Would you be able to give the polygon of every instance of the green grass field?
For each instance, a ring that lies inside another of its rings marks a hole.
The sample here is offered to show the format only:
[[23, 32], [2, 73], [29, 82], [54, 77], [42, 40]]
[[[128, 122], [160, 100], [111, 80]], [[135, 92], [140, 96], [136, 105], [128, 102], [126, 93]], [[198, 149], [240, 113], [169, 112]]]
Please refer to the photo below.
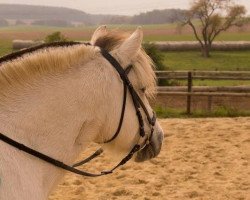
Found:
[[220, 51], [215, 51], [211, 53], [211, 57], [210, 58], [206, 58], [202, 57], [200, 52], [196, 51], [189, 51], [185, 52], [164, 52], [164, 64], [168, 70], [208, 70], [229, 71], [227, 70], [234, 71], [249, 71], [250, 69], [250, 51], [230, 51], [226, 52]]
[[[180, 34], [182, 35], [177, 34], [175, 35], [147, 35], [143, 38], [145, 38], [145, 41], [196, 41], [195, 37], [191, 34]], [[215, 41], [250, 41], [250, 33], [223, 33], [218, 38], [217, 37]]]
[[11, 41], [5, 40], [1, 40], [0, 38], [0, 56], [2, 56], [6, 54], [11, 52], [12, 50], [12, 45]]
[[[191, 70], [189, 71], [195, 70], [218, 71], [250, 71], [250, 51], [228, 51], [230, 52], [216, 51], [212, 52], [210, 58], [206, 58], [202, 57], [200, 52], [194, 51], [190, 51], [186, 52], [164, 52], [164, 65], [166, 66], [166, 70]], [[217, 81], [211, 80], [196, 80], [192, 83], [197, 86], [231, 86], [246, 85], [250, 85], [250, 81], [246, 81], [222, 80]], [[178, 84], [183, 85], [187, 85], [186, 81], [178, 81]]]
[[159, 106], [155, 106], [154, 109], [156, 113], [159, 118], [196, 118], [219, 117], [245, 117], [250, 116], [250, 112], [247, 110], [241, 111], [228, 107], [222, 106], [218, 107], [211, 112], [209, 112], [202, 110], [196, 110], [191, 113], [192, 114], [187, 114], [185, 110], [181, 109], [166, 108]]

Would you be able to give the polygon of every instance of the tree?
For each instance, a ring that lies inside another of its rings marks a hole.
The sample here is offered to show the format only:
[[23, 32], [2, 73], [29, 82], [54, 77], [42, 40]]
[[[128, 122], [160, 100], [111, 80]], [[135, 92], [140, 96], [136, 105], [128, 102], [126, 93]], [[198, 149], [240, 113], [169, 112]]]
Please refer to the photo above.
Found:
[[61, 32], [57, 31], [58, 32], [55, 32], [46, 36], [45, 41], [46, 43], [57, 42], [63, 41], [67, 41], [67, 39], [63, 34], [62, 36]]
[[197, 39], [201, 46], [202, 55], [205, 57], [210, 57], [210, 52], [212, 44], [215, 38], [223, 31], [227, 30], [233, 26], [242, 26], [244, 23], [244, 17], [246, 13], [246, 9], [244, 6], [235, 4], [232, 0], [193, 0], [190, 8], [187, 12], [185, 21], [184, 21], [183, 25], [189, 25], [192, 29], [194, 33], [196, 39]]

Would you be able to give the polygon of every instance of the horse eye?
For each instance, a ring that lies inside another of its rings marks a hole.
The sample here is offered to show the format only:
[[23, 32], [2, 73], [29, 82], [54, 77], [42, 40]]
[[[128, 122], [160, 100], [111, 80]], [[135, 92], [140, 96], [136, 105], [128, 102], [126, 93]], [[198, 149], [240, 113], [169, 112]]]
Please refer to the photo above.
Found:
[[141, 90], [144, 94], [146, 91], [146, 87], [142, 87], [144, 88], [141, 88]]

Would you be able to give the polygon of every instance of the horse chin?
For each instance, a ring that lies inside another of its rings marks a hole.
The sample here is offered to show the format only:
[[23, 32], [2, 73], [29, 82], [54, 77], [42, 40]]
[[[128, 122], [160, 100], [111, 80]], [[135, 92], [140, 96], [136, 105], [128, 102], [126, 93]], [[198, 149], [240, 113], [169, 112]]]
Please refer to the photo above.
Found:
[[163, 134], [161, 133], [154, 133], [154, 134], [149, 144], [148, 144], [136, 154], [135, 158], [135, 162], [143, 162], [147, 160], [151, 159], [157, 156], [160, 152], [162, 145], [163, 138]]

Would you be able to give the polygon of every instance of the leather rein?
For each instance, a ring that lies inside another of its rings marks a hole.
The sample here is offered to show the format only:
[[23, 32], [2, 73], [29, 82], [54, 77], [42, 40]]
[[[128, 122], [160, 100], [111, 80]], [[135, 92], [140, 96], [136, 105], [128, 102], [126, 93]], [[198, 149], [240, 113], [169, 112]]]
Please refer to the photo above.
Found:
[[[115, 68], [123, 82], [124, 89], [123, 90], [123, 102], [121, 111], [120, 120], [116, 131], [114, 135], [108, 140], [103, 143], [108, 143], [114, 140], [118, 136], [122, 126], [126, 107], [127, 91], [128, 90], [132, 99], [136, 112], [138, 120], [139, 126], [139, 131], [140, 137], [137, 142], [126, 156], [114, 167], [110, 170], [101, 172], [97, 174], [95, 174], [80, 170], [75, 168], [86, 163], [98, 156], [103, 152], [102, 148], [99, 149], [93, 154], [82, 161], [77, 163], [72, 166], [66, 164], [45, 154], [44, 154], [14, 140], [1, 133], [0, 134], [0, 140], [16, 148], [42, 160], [64, 170], [69, 171], [76, 174], [84, 176], [92, 177], [96, 177], [105, 175], [110, 174], [117, 168], [122, 165], [128, 162], [133, 156], [137, 152], [143, 149], [150, 141], [153, 134], [155, 122], [156, 122], [156, 116], [154, 112], [152, 118], [143, 102], [135, 90], [129, 79], [127, 75], [132, 67], [132, 65], [130, 65], [124, 70], [117, 60], [107, 51], [101, 48], [101, 53], [104, 58]], [[84, 44], [79, 42], [53, 42], [55, 43], [50, 43], [38, 45], [33, 47], [15, 52], [7, 55], [0, 58], [0, 64], [16, 59], [26, 54], [31, 53], [38, 50], [50, 47], [66, 47], [70, 46]], [[142, 116], [141, 109], [143, 110], [147, 118], [148, 123], [151, 127], [151, 131], [150, 135], [145, 133], [143, 117]], [[146, 137], [143, 143], [139, 144], [140, 139]], [[83, 43], [86, 45], [91, 45], [88, 43]]]

